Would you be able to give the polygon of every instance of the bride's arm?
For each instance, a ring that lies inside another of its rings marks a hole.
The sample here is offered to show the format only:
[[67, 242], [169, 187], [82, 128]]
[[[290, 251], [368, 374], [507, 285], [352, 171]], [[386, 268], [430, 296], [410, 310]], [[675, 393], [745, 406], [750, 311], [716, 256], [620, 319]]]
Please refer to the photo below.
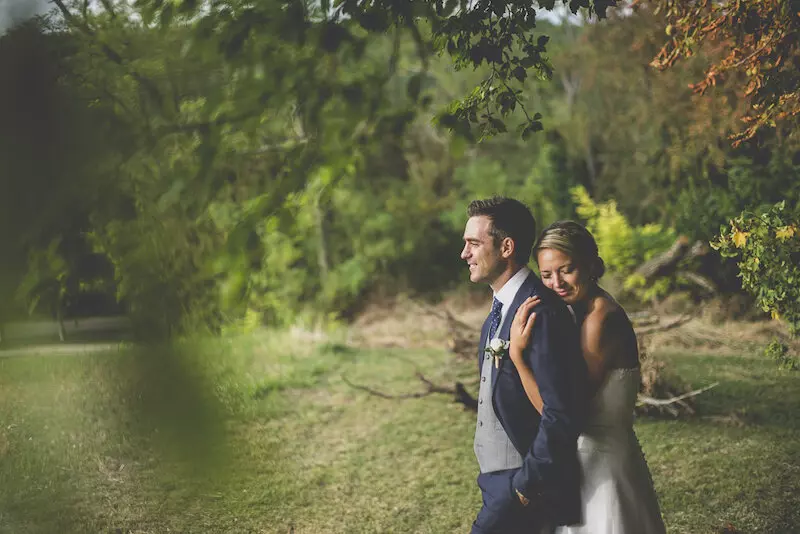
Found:
[[530, 297], [518, 308], [511, 326], [510, 344], [509, 351], [510, 357], [516, 368], [527, 396], [536, 410], [541, 414], [543, 407], [543, 401], [536, 381], [532, 371], [525, 362], [523, 354], [525, 348], [530, 344], [532, 327], [535, 321], [536, 313], [531, 313], [533, 309], [541, 300], [537, 297]]

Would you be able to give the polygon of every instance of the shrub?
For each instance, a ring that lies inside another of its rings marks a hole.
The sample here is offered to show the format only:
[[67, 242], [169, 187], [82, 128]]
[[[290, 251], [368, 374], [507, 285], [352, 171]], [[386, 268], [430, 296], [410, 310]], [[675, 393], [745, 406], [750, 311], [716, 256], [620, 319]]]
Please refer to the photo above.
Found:
[[587, 229], [593, 234], [597, 242], [600, 254], [610, 272], [618, 275], [625, 280], [624, 289], [631, 291], [642, 301], [648, 301], [666, 294], [674, 287], [675, 281], [672, 277], [659, 279], [648, 285], [642, 277], [633, 273], [637, 266], [670, 247], [677, 237], [674, 229], [655, 224], [648, 224], [641, 226], [632, 226], [627, 219], [617, 208], [616, 202], [612, 200], [602, 203], [594, 203], [585, 188], [578, 186], [570, 190], [579, 216], [585, 220]]
[[746, 211], [730, 221], [730, 228], [722, 227], [719, 236], [710, 244], [725, 257], [737, 257], [743, 288], [754, 296], [762, 310], [771, 314], [773, 318], [785, 320], [793, 336], [798, 334], [800, 327], [800, 207], [789, 210], [783, 201], [756, 212]]
[[789, 354], [789, 346], [777, 339], [773, 339], [764, 349], [764, 354], [766, 357], [775, 361], [781, 369], [790, 370], [795, 370], [800, 369], [800, 362], [795, 358]]

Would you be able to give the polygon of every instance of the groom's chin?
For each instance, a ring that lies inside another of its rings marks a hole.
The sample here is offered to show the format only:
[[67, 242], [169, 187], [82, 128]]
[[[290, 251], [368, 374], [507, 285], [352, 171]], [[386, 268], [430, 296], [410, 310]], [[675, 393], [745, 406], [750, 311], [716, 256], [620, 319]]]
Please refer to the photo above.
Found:
[[469, 277], [470, 281], [474, 283], [478, 283], [482, 281], [483, 277], [480, 274], [479, 269], [475, 266], [470, 266], [468, 269]]

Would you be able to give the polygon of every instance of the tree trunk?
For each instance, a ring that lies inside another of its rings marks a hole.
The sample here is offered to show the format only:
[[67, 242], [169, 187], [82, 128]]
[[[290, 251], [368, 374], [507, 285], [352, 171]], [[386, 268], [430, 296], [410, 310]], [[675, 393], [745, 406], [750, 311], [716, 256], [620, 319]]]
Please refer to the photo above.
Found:
[[61, 303], [59, 302], [56, 308], [56, 317], [58, 329], [59, 339], [63, 343], [66, 339], [65, 328], [64, 323], [62, 307]]
[[576, 74], [572, 71], [561, 74], [560, 79], [566, 96], [567, 104], [568, 114], [571, 118], [573, 114], [574, 103], [577, 97], [581, 83], [581, 79], [580, 75]]
[[676, 270], [677, 265], [686, 255], [689, 250], [689, 241], [687, 237], [681, 235], [668, 250], [654, 257], [640, 265], [635, 271], [636, 274], [640, 275], [648, 282], [657, 277], [670, 274]]
[[592, 188], [594, 191], [597, 180], [597, 168], [595, 162], [591, 138], [591, 133], [587, 134], [586, 151], [586, 160], [587, 170]]
[[319, 198], [315, 206], [315, 215], [318, 239], [317, 256], [321, 279], [323, 280], [327, 279], [330, 268], [327, 235], [326, 215], [322, 208]]

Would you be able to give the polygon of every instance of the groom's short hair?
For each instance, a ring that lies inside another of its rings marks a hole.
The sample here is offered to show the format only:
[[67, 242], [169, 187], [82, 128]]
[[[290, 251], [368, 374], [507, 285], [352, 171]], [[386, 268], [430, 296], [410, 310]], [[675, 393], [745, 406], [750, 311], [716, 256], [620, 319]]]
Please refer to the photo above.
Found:
[[523, 265], [527, 264], [531, 256], [536, 234], [536, 224], [534, 216], [526, 205], [517, 200], [505, 197], [496, 196], [488, 199], [474, 200], [468, 205], [468, 217], [485, 216], [491, 220], [492, 224], [489, 232], [497, 246], [504, 238], [509, 237], [515, 242], [514, 257], [517, 262]]

